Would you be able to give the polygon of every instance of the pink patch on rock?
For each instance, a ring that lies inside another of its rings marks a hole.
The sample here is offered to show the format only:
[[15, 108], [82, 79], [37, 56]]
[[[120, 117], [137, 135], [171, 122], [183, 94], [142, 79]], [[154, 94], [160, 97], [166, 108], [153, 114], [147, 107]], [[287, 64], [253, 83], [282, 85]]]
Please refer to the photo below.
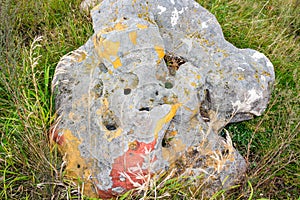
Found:
[[[136, 145], [134, 149], [129, 148], [129, 150], [119, 157], [115, 159], [112, 168], [110, 175], [112, 178], [113, 185], [112, 188], [123, 188], [122, 193], [137, 187], [133, 183], [139, 184], [143, 184], [147, 176], [151, 175], [148, 169], [142, 169], [143, 163], [145, 162], [145, 158], [149, 158], [151, 163], [146, 163], [148, 165], [156, 160], [156, 157], [150, 158], [150, 153], [154, 148], [156, 143], [156, 139], [154, 141], [148, 144], [147, 143], [135, 141], [135, 145]], [[111, 190], [106, 191], [98, 190], [98, 195], [102, 198], [109, 198], [120, 195], [120, 193]]]

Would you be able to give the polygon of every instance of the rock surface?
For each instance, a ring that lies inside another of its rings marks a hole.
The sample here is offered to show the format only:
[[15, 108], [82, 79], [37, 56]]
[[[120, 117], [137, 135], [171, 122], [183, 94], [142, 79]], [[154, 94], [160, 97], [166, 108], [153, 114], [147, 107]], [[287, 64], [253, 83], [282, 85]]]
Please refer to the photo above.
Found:
[[221, 28], [215, 17], [193, 0], [150, 0], [146, 1], [136, 0], [104, 0], [91, 11], [94, 33], [85, 45], [63, 57], [57, 66], [52, 84], [58, 117], [50, 137], [58, 143], [67, 163], [66, 172], [68, 176], [82, 179], [84, 183], [84, 194], [106, 198], [119, 195], [144, 183], [148, 177], [158, 173], [176, 168], [183, 174], [191, 176], [204, 175], [214, 187], [208, 188], [207, 194], [232, 185], [242, 177], [247, 168], [244, 159], [233, 147], [229, 135], [225, 138], [217, 135], [226, 124], [251, 119], [254, 115], [259, 116], [266, 109], [274, 79], [274, 71], [271, 62], [262, 54], [252, 49], [238, 49], [224, 39]]

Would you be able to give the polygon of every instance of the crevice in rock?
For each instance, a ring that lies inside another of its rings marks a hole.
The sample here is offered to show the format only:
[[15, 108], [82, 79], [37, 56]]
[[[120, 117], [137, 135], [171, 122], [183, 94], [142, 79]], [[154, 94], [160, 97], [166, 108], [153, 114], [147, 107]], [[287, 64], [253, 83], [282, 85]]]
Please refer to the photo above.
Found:
[[152, 109], [149, 107], [143, 107], [138, 110], [140, 111], [148, 111], [148, 112]]
[[98, 67], [99, 67], [100, 71], [104, 72], [102, 73], [107, 73], [108, 71], [108, 69], [104, 63], [100, 63]]
[[178, 70], [181, 65], [187, 62], [187, 60], [180, 56], [177, 56], [173, 53], [171, 53], [167, 52], [164, 57], [165, 62], [168, 68], [169, 72], [171, 76], [175, 76], [176, 75], [176, 71]]
[[172, 141], [175, 137], [177, 135], [177, 131], [174, 126], [174, 118], [173, 118], [170, 123], [166, 131], [165, 132], [164, 136], [162, 140], [162, 147], [167, 148], [168, 148], [172, 146]]
[[205, 89], [204, 92], [204, 99], [200, 104], [200, 109], [199, 107], [200, 113], [200, 114], [205, 122], [209, 122], [210, 121], [209, 114], [210, 113], [208, 113], [211, 107], [211, 98], [210, 91], [207, 89]]

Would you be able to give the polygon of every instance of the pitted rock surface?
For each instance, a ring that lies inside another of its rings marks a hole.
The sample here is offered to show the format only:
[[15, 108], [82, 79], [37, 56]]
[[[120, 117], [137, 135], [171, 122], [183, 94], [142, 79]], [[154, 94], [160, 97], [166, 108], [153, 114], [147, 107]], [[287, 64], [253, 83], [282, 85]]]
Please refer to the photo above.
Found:
[[52, 84], [58, 117], [51, 133], [52, 139], [58, 143], [67, 163], [66, 172], [68, 176], [78, 178], [85, 183], [84, 194], [106, 198], [117, 196], [144, 183], [148, 177], [176, 167], [183, 175], [196, 176], [204, 174], [215, 189], [226, 188], [234, 184], [244, 174], [246, 167], [244, 159], [233, 147], [229, 135], [225, 138], [217, 135], [226, 124], [251, 119], [254, 115], [258, 116], [262, 114], [267, 105], [274, 80], [273, 64], [262, 54], [252, 49], [238, 49], [224, 39], [221, 28], [215, 17], [193, 0], [150, 0], [146, 1], [136, 0], [105, 0], [91, 10], [94, 33], [85, 45], [63, 57], [57, 66]]

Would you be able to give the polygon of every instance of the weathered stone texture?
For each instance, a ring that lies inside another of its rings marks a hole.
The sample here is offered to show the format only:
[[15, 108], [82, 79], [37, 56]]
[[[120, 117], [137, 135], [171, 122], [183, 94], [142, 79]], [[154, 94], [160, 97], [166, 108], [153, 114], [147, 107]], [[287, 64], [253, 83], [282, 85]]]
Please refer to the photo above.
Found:
[[[85, 45], [63, 57], [57, 66], [53, 82], [53, 89], [58, 116], [56, 125], [51, 133], [52, 139], [59, 144], [67, 162], [66, 172], [69, 176], [80, 177], [85, 183], [85, 193], [91, 196], [96, 193], [101, 197], [106, 198], [119, 195], [131, 189], [144, 182], [141, 176], [146, 176], [176, 167], [178, 162], [183, 163], [182, 173], [194, 176], [205, 173], [207, 177], [213, 177], [212, 181], [217, 188], [230, 186], [244, 174], [246, 167], [244, 159], [233, 147], [229, 135], [225, 139], [217, 134], [226, 124], [251, 119], [254, 115], [259, 116], [266, 108], [274, 79], [274, 72], [272, 64], [263, 54], [251, 49], [238, 49], [224, 39], [221, 28], [214, 16], [193, 0], [150, 0], [146, 1], [136, 0], [104, 0], [91, 11], [94, 33]], [[225, 186], [221, 183], [226, 179]]]

